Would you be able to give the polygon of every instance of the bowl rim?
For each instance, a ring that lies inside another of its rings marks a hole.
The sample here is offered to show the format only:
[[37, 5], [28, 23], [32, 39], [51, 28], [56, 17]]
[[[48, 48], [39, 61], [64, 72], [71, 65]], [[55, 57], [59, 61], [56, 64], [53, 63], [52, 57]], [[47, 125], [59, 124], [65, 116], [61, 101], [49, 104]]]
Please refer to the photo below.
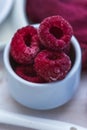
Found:
[[74, 64], [69, 72], [66, 77], [62, 80], [48, 83], [36, 83], [30, 82], [26, 80], [23, 79], [16, 74], [13, 70], [10, 64], [9, 57], [10, 43], [7, 44], [4, 50], [3, 58], [5, 67], [8, 72], [8, 74], [9, 72], [11, 76], [19, 82], [21, 82], [23, 84], [28, 86], [28, 85], [32, 87], [45, 87], [50, 86], [51, 88], [52, 84], [59, 84], [57, 83], [61, 84], [65, 84], [63, 83], [68, 80], [72, 75], [73, 77], [73, 75], [81, 64], [81, 49], [79, 44], [76, 38], [74, 37], [76, 36], [72, 36], [71, 40], [71, 44], [72, 44], [75, 50], [75, 57], [76, 55]]

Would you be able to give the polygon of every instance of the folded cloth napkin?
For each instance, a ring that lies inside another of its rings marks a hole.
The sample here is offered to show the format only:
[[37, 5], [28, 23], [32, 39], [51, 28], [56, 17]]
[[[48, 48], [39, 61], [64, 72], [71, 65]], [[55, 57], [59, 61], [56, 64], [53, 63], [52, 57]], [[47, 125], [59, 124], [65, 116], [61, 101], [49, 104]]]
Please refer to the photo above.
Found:
[[[84, 50], [84, 45], [81, 44], [85, 44], [86, 47], [87, 45], [87, 0], [42, 0], [44, 1], [40, 0], [36, 0], [36, 1], [34, 0], [30, 1], [32, 0], [27, 0], [26, 3], [26, 13], [28, 20], [33, 22], [34, 23], [38, 23], [40, 22], [46, 17], [54, 15], [60, 15], [64, 17], [65, 19], [69, 21], [73, 28], [74, 32], [74, 34], [78, 40], [81, 46], [82, 52], [82, 66], [83, 70], [87, 69], [87, 57], [86, 59], [87, 51], [87, 46]], [[85, 49], [85, 54], [83, 53], [84, 51]]]

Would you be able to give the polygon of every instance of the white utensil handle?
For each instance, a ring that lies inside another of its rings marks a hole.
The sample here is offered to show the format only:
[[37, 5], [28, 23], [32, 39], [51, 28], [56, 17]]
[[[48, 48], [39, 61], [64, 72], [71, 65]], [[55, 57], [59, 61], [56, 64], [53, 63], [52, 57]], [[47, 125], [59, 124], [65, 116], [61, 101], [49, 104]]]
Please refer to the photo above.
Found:
[[87, 130], [87, 129], [76, 125], [71, 124], [58, 121], [50, 120], [51, 119], [46, 119], [35, 117], [22, 115], [20, 114], [16, 114], [11, 112], [3, 111], [5, 110], [0, 110], [0, 123], [8, 124], [13, 125], [24, 127], [31, 128], [39, 130]]

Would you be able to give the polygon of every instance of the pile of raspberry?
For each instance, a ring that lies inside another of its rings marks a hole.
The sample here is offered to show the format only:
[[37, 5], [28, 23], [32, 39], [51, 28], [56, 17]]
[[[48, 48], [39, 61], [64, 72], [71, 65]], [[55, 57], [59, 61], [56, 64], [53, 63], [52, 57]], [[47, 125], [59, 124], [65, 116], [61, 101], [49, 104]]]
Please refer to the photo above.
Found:
[[49, 82], [58, 81], [64, 79], [70, 70], [72, 66], [72, 62], [70, 56], [70, 46], [71, 46], [70, 42], [73, 32], [72, 26], [70, 25], [68, 21], [67, 21], [62, 17], [58, 15], [54, 16], [53, 16], [45, 18], [39, 25], [37, 29], [33, 26], [32, 25], [26, 26], [18, 30], [17, 31], [14, 35], [11, 41], [10, 50], [10, 61], [14, 71], [15, 71], [17, 75], [18, 75], [22, 78], [28, 81], [38, 83], [45, 83]]

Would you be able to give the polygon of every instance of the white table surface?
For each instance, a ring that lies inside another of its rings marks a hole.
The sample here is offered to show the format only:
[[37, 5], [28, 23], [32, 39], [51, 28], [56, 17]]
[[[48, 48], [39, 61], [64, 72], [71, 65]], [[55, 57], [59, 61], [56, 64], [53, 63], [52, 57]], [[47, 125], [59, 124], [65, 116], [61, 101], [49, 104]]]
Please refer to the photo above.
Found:
[[[4, 50], [0, 51], [0, 109], [2, 109], [17, 113], [39, 117], [51, 119], [56, 120], [67, 122], [68, 122], [83, 126], [83, 127], [87, 127], [87, 73], [82, 75], [81, 80], [79, 84], [78, 89], [72, 99], [66, 104], [58, 108], [51, 110], [43, 111], [37, 110], [33, 110], [25, 107], [17, 103], [10, 95], [7, 83], [6, 74], [6, 73], [3, 62], [3, 51]], [[13, 33], [16, 29], [16, 27], [13, 31], [14, 24], [13, 26], [12, 19], [11, 14], [10, 14], [8, 19], [4, 22], [0, 28], [1, 28], [2, 36], [2, 41], [8, 40], [5, 42], [9, 41]], [[27, 128], [24, 128], [12, 126], [8, 125], [0, 124], [0, 130], [21, 130], [19, 129], [27, 130]], [[9, 38], [7, 39], [6, 33], [7, 31], [8, 32]], [[6, 28], [6, 32], [5, 31]]]

